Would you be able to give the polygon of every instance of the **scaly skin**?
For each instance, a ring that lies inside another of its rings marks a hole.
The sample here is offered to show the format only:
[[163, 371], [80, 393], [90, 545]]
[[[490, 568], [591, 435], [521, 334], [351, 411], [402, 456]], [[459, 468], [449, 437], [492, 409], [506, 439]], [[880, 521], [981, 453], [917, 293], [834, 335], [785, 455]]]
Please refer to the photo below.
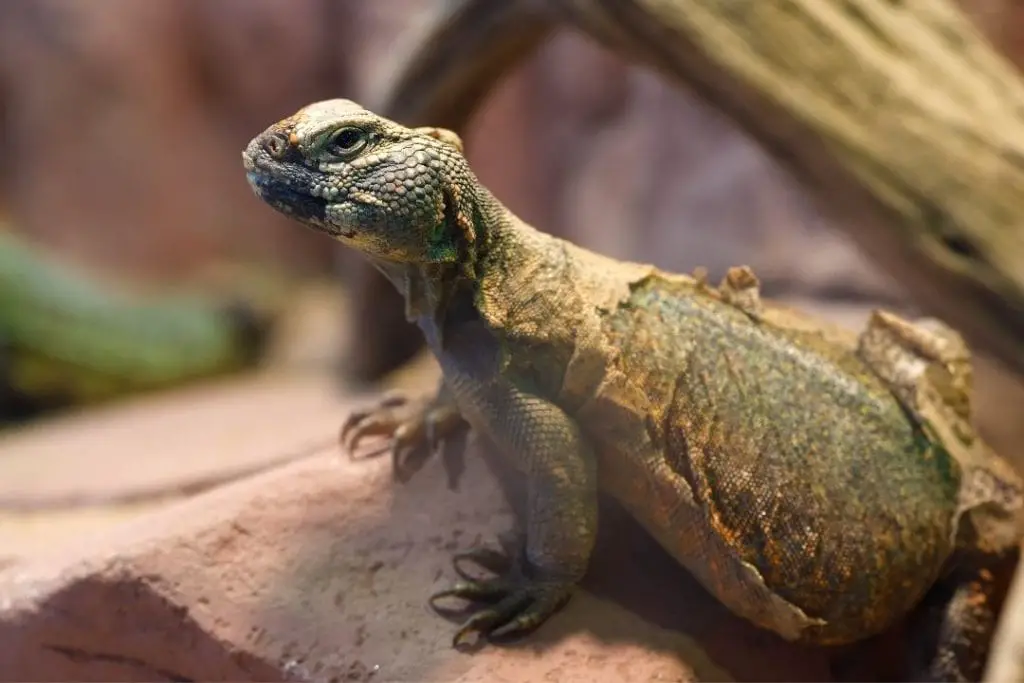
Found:
[[241, 302], [225, 305], [205, 300], [171, 296], [126, 297], [46, 260], [11, 233], [0, 231], [0, 386], [0, 420], [26, 417], [43, 410], [73, 404], [89, 403], [125, 394], [165, 387], [250, 366], [260, 358], [269, 326], [262, 313]]
[[[597, 529], [597, 489], [611, 493], [682, 564], [733, 612], [790, 640], [822, 644], [848, 643], [878, 633], [911, 611], [940, 579], [953, 579], [953, 597], [940, 602], [942, 630], [916, 672], [926, 678], [971, 678], [979, 676], [996, 604], [986, 591], [989, 571], [1014, 552], [1017, 530], [1011, 519], [1020, 502], [1021, 484], [1007, 467], [990, 466], [988, 450], [947, 448], [927, 420], [914, 418], [895, 388], [932, 385], [918, 371], [887, 374], [890, 356], [831, 326], [760, 300], [752, 272], [733, 270], [719, 289], [693, 278], [604, 257], [542, 233], [517, 219], [477, 182], [450, 130], [402, 127], [343, 99], [312, 104], [257, 136], [242, 154], [250, 185], [268, 205], [362, 252], [404, 295], [407, 317], [417, 322], [441, 367], [448, 397], [428, 405], [453, 407], [472, 428], [487, 435], [529, 480], [523, 553], [511, 571], [488, 580], [468, 578], [434, 598], [453, 596], [495, 603], [473, 614], [456, 635], [456, 645], [475, 632], [494, 638], [535, 628], [563, 604], [586, 571]], [[424, 433], [425, 410], [405, 424], [386, 416], [394, 402], [349, 424], [349, 441], [385, 426]], [[493, 553], [475, 551], [455, 557], [490, 565]], [[454, 411], [443, 410], [439, 422], [455, 427]]]

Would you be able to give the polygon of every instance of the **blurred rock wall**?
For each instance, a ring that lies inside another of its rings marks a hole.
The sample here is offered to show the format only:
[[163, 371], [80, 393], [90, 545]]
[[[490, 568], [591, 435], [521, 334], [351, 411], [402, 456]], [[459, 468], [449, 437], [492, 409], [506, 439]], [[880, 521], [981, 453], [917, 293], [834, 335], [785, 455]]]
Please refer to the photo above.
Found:
[[[355, 0], [6, 0], [0, 7], [0, 102], [4, 149], [0, 166], [0, 198], [17, 227], [80, 259], [143, 277], [168, 277], [186, 272], [213, 256], [255, 257], [307, 269], [324, 269], [334, 246], [272, 214], [250, 196], [238, 160], [244, 142], [267, 124], [314, 99], [341, 96], [364, 100], [376, 93], [429, 16], [436, 0], [393, 0], [372, 3]], [[771, 293], [896, 301], [900, 296], [841, 238], [824, 228], [798, 188], [726, 121], [687, 94], [668, 87], [649, 71], [628, 66], [576, 34], [560, 34], [501, 87], [466, 138], [474, 165], [485, 182], [526, 220], [608, 253], [685, 271], [704, 264], [715, 278], [730, 264], [745, 262], [757, 267]], [[983, 28], [1013, 54], [1020, 54], [1019, 4], [1013, 0], [965, 0]]]
[[329, 2], [304, 0], [103, 0], [9, 0], [0, 7], [0, 87], [4, 103], [2, 196], [15, 226], [83, 260], [144, 276], [172, 276], [188, 270], [212, 255], [260, 256], [303, 265], [324, 264], [328, 246], [274, 216], [252, 199], [240, 166], [240, 150], [256, 131], [305, 101], [347, 91], [349, 77], [343, 60], [324, 60], [332, 45], [345, 42], [343, 32], [355, 27], [341, 21], [329, 36], [323, 16]]

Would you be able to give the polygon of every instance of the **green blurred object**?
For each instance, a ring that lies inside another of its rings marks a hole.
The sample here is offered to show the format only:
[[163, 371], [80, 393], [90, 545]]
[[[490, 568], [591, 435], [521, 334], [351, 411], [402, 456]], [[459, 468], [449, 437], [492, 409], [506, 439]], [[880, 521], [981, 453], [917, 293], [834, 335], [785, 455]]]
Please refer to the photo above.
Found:
[[98, 402], [127, 394], [164, 388], [253, 366], [262, 358], [275, 318], [270, 309], [242, 296], [197, 294], [131, 295], [72, 271], [14, 234], [0, 229], [0, 424], [21, 421], [55, 409]]

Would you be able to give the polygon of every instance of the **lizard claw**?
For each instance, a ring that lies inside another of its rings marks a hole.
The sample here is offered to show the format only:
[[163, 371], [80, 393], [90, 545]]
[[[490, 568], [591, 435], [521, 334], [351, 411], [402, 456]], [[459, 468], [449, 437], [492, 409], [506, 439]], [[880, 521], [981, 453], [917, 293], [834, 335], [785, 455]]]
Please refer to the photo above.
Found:
[[[435, 603], [448, 597], [475, 602], [490, 603], [490, 606], [478, 610], [464, 622], [453, 637], [452, 646], [457, 649], [474, 649], [482, 645], [484, 640], [491, 641], [513, 638], [524, 635], [538, 627], [567, 602], [575, 585], [570, 581], [533, 579], [528, 576], [502, 552], [486, 549], [475, 549], [454, 555], [453, 562], [456, 572], [462, 579], [450, 588], [433, 594], [430, 598], [430, 604], [435, 611], [445, 616], [454, 615], [458, 610], [441, 607]], [[491, 578], [474, 578], [459, 565], [464, 561], [471, 561], [486, 569], [502, 574]]]
[[352, 412], [342, 425], [339, 438], [343, 448], [353, 460], [358, 448], [365, 439], [373, 437], [383, 437], [387, 439], [386, 445], [363, 456], [373, 457], [390, 452], [393, 462], [393, 474], [398, 481], [405, 482], [425, 463], [429, 456], [441, 449], [449, 438], [459, 444], [458, 436], [464, 429], [465, 423], [453, 404], [427, 399], [412, 400], [405, 395], [397, 392], [388, 392], [374, 405]]
[[478, 578], [469, 573], [461, 566], [461, 562], [472, 562], [492, 573], [500, 575], [509, 572], [512, 568], [512, 563], [508, 555], [504, 552], [482, 547], [455, 554], [452, 560], [453, 568], [458, 576], [468, 582], [478, 581]]
[[352, 455], [359, 444], [367, 436], [389, 435], [400, 421], [398, 417], [398, 409], [408, 404], [408, 397], [397, 392], [386, 392], [375, 405], [352, 411], [342, 425], [340, 432], [339, 439], [344, 448]]

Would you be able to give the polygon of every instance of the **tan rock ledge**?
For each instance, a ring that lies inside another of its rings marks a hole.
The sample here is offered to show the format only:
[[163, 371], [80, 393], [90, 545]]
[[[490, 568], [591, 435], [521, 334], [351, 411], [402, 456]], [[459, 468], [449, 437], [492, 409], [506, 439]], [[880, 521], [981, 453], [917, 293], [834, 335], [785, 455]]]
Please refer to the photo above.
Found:
[[434, 460], [407, 486], [392, 484], [387, 458], [353, 463], [330, 454], [294, 463], [174, 504], [0, 570], [0, 681], [306, 680], [315, 681], [542, 681], [826, 680], [828, 663], [822, 651], [791, 646], [732, 617], [613, 507], [604, 508], [602, 534], [587, 582], [568, 607], [521, 644], [464, 654], [449, 648], [455, 626], [427, 608], [427, 595], [454, 578], [448, 561], [451, 551], [492, 540], [512, 522], [497, 480], [474, 448], [457, 491], [448, 490], [440, 461]]

